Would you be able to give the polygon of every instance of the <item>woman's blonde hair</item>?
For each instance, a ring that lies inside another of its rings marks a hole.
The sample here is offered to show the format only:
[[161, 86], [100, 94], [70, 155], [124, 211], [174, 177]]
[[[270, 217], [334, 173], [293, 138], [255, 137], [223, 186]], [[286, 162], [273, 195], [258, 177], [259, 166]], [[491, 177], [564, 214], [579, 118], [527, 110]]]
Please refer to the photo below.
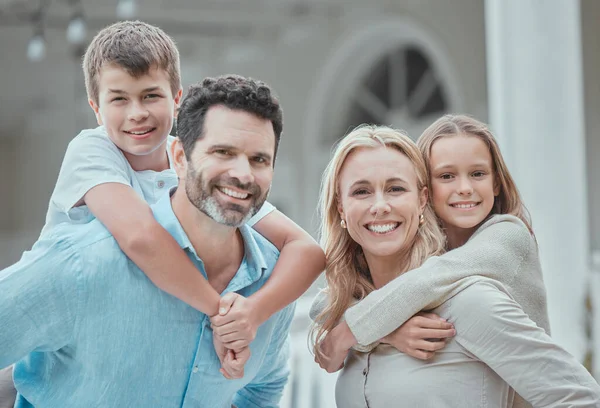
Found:
[[[311, 331], [311, 338], [314, 345], [318, 345], [326, 333], [336, 325], [352, 302], [363, 298], [375, 288], [373, 284], [362, 249], [340, 225], [342, 219], [338, 210], [339, 202], [339, 175], [347, 158], [355, 149], [386, 147], [396, 149], [407, 157], [414, 166], [417, 177], [417, 186], [420, 191], [427, 186], [427, 170], [423, 159], [415, 143], [401, 131], [382, 126], [363, 125], [354, 129], [336, 145], [332, 158], [323, 174], [319, 206], [319, 212], [321, 217], [320, 240], [327, 258], [326, 275], [329, 299], [328, 305], [316, 318]], [[405, 270], [413, 269], [419, 266], [430, 256], [443, 253], [445, 244], [444, 236], [428, 202], [423, 209], [424, 222], [419, 227], [409, 252], [410, 256]], [[322, 356], [319, 347], [313, 347], [318, 358]]]
[[[524, 204], [514, 181], [506, 165], [497, 142], [487, 125], [467, 115], [444, 115], [438, 119], [426, 129], [418, 140], [417, 144], [425, 161], [428, 171], [430, 171], [431, 150], [434, 143], [440, 138], [459, 135], [468, 135], [477, 137], [484, 141], [488, 147], [491, 155], [495, 181], [500, 188], [500, 192], [495, 198], [494, 204], [490, 214], [511, 214], [522, 220], [533, 235], [529, 213]], [[431, 177], [429, 173], [429, 185], [431, 194]]]

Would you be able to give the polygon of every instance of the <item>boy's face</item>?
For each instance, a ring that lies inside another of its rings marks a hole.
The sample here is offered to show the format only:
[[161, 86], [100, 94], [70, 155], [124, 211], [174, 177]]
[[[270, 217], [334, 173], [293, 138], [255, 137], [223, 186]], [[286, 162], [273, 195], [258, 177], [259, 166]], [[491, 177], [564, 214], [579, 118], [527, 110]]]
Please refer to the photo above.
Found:
[[182, 93], [181, 88], [175, 97], [173, 97], [168, 76], [166, 72], [157, 68], [151, 68], [148, 73], [138, 78], [132, 77], [125, 69], [113, 64], [102, 66], [98, 79], [99, 94], [97, 106], [91, 99], [89, 103], [95, 113], [99, 125], [104, 125], [111, 140], [127, 155], [144, 156], [154, 152], [157, 148], [162, 147], [172, 127], [173, 119], [176, 115]]

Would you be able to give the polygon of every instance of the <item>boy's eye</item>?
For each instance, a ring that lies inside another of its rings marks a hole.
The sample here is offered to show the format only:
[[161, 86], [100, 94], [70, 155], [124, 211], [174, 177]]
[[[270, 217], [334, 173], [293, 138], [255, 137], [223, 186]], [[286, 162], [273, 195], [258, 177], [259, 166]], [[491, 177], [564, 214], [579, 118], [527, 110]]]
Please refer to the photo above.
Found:
[[159, 98], [161, 96], [157, 94], [149, 94], [144, 97], [147, 99]]
[[125, 99], [124, 97], [118, 96], [120, 97], [116, 97], [111, 100], [111, 102], [120, 101], [124, 101]]

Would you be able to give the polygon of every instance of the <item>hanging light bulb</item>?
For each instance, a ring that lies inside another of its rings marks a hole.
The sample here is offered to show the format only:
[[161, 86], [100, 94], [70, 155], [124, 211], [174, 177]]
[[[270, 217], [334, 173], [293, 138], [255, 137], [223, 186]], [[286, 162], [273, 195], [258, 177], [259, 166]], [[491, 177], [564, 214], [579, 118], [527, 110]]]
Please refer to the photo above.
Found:
[[83, 43], [86, 39], [87, 29], [85, 21], [82, 15], [75, 15], [71, 20], [67, 28], [66, 36], [68, 41], [72, 44], [78, 45]]
[[135, 0], [119, 0], [117, 4], [116, 14], [119, 19], [131, 19], [136, 15], [137, 7]]
[[41, 61], [45, 57], [46, 51], [46, 46], [44, 37], [42, 33], [38, 33], [33, 36], [29, 42], [27, 49], [27, 56], [30, 61], [37, 62]]

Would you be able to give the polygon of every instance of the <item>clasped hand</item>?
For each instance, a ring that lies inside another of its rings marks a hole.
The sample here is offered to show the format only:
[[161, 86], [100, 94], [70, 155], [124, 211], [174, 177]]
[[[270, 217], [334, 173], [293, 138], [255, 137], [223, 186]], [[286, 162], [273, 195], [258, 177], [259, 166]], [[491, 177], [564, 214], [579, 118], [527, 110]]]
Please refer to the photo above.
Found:
[[253, 341], [256, 336], [257, 329], [260, 324], [258, 320], [253, 301], [233, 292], [225, 294], [221, 299], [219, 306], [219, 313], [211, 318], [211, 325], [213, 332], [213, 340], [214, 346], [222, 366], [220, 371], [227, 379], [242, 378], [244, 374], [244, 366], [250, 357], [250, 353], [249, 344]]

